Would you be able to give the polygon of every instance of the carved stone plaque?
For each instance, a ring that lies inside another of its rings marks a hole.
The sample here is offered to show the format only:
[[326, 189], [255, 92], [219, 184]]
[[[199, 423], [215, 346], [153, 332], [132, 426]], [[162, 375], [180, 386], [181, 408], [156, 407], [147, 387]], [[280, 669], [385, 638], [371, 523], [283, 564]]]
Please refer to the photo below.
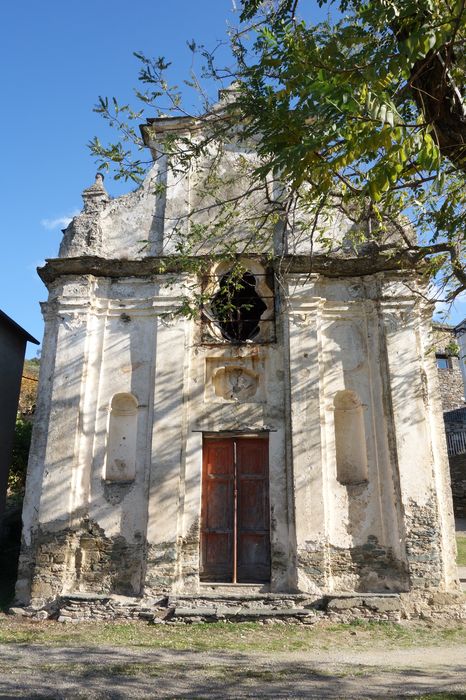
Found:
[[240, 401], [244, 401], [253, 397], [257, 391], [259, 380], [258, 375], [251, 371], [237, 366], [225, 366], [216, 370], [212, 378], [215, 394], [227, 400]]
[[262, 362], [256, 358], [247, 357], [243, 358], [207, 358], [206, 371], [205, 400], [217, 402], [254, 403], [261, 403], [263, 399], [264, 367]]

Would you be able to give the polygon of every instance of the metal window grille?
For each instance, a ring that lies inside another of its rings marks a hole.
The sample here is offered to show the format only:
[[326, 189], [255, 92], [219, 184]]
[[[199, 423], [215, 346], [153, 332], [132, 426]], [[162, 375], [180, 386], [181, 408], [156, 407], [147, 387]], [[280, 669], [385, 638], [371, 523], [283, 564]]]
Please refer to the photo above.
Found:
[[[202, 331], [201, 334], [201, 343], [210, 345], [223, 344], [226, 342], [232, 342], [236, 344], [252, 343], [257, 344], [268, 344], [276, 342], [275, 327], [275, 308], [271, 318], [260, 318], [260, 324], [271, 324], [271, 331], [267, 333], [267, 339], [261, 339], [260, 334], [247, 340], [239, 341], [231, 341], [226, 338], [215, 340], [209, 332], [208, 327], [212, 324], [220, 327], [219, 320], [211, 308], [203, 308], [201, 316]], [[203, 280], [216, 280], [219, 286], [226, 273], [223, 274], [205, 275]], [[263, 301], [271, 302], [273, 307], [275, 307], [275, 298], [273, 293], [268, 295], [258, 294], [259, 298]], [[266, 278], [269, 285], [271, 285], [271, 276], [267, 273], [250, 273], [256, 278]], [[242, 323], [242, 320], [228, 319], [228, 322], [232, 325]], [[247, 299], [243, 300], [247, 305]]]
[[466, 430], [464, 431], [460, 431], [448, 433], [446, 434], [447, 442], [448, 455], [453, 456], [461, 454], [466, 453]]

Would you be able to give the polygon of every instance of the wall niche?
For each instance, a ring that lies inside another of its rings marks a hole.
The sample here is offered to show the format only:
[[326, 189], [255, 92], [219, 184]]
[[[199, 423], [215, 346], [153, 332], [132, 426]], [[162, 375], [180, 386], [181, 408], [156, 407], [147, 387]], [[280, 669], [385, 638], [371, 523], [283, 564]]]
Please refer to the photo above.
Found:
[[109, 482], [126, 482], [134, 480], [136, 471], [137, 423], [138, 402], [134, 395], [127, 393], [118, 393], [113, 396], [110, 407], [110, 411], [107, 446], [104, 479]]
[[368, 476], [368, 470], [363, 408], [357, 393], [349, 390], [343, 390], [336, 393], [334, 400], [334, 421], [337, 480], [342, 484], [349, 485], [367, 482]]

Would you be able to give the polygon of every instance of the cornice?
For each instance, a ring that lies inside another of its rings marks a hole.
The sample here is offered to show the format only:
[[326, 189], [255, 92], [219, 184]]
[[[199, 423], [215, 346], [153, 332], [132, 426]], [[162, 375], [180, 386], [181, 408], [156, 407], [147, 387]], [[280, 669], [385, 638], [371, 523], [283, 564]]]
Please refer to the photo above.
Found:
[[[237, 255], [243, 260], [252, 259], [261, 261], [266, 267], [274, 269], [279, 276], [285, 277], [289, 275], [312, 274], [332, 278], [343, 278], [360, 277], [382, 273], [407, 273], [412, 275], [420, 271], [421, 263], [406, 253], [394, 253], [390, 255], [377, 253], [369, 256], [348, 257], [318, 254], [312, 255], [293, 255], [277, 256], [272, 259], [263, 255]], [[48, 285], [61, 277], [91, 275], [95, 277], [114, 278], [151, 278], [159, 275], [194, 274], [190, 266], [205, 262], [206, 269], [215, 262], [212, 256], [185, 258], [174, 256], [147, 257], [139, 260], [117, 259], [110, 259], [93, 256], [48, 259], [43, 267], [38, 268], [38, 273], [44, 283]]]

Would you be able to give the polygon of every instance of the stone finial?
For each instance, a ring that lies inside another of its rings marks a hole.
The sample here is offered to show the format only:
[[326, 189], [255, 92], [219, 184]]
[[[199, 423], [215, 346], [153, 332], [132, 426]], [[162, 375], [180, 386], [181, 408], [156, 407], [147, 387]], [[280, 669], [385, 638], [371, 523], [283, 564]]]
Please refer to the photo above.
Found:
[[108, 193], [107, 193], [103, 183], [104, 177], [102, 173], [98, 172], [95, 177], [95, 182], [88, 188], [83, 191], [82, 195], [84, 202], [84, 212], [90, 214], [98, 213], [103, 210], [110, 200]]

